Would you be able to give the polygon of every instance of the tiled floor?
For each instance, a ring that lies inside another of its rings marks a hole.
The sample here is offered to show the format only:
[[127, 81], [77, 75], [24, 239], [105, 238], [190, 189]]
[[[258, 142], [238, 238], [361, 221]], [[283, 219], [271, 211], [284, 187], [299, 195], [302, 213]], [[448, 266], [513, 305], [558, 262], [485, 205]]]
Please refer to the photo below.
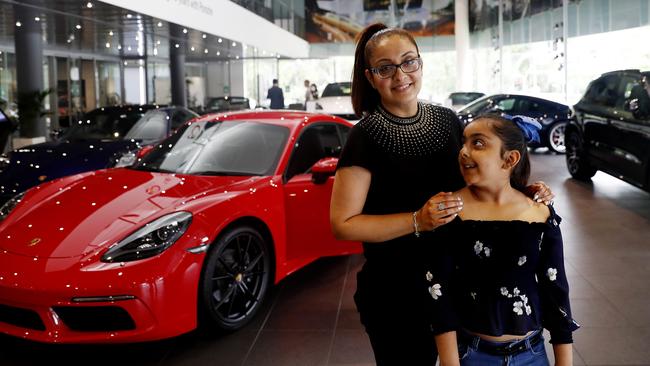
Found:
[[[47, 364], [145, 365], [373, 365], [373, 359], [369, 344], [359, 323], [352, 299], [355, 286], [355, 274], [364, 260], [360, 256], [323, 259], [294, 274], [277, 286], [259, 316], [245, 329], [229, 336], [217, 337], [195, 333], [160, 342], [131, 345], [76, 346], [42, 345], [0, 336], [0, 365], [34, 365]], [[533, 178], [544, 180], [551, 185], [557, 195], [555, 207], [564, 220], [562, 225], [574, 316], [583, 326], [575, 335], [575, 365], [650, 365], [650, 195], [602, 173], [597, 173], [591, 185], [571, 180], [564, 166], [564, 156], [537, 154], [533, 156]]]

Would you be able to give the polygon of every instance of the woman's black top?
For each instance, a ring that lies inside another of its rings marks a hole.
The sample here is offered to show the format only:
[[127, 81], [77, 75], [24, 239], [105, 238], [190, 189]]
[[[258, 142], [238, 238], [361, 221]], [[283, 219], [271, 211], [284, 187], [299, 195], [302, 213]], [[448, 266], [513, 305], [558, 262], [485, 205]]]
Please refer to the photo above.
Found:
[[[418, 102], [418, 113], [410, 118], [400, 118], [379, 107], [375, 112], [364, 117], [353, 127], [340, 157], [338, 168], [356, 166], [367, 169], [371, 174], [371, 182], [363, 210], [364, 214], [376, 215], [412, 212], [421, 208], [430, 197], [442, 191], [455, 191], [464, 186], [458, 163], [458, 156], [461, 146], [462, 126], [454, 112], [446, 108]], [[415, 275], [415, 261], [421, 258], [420, 249], [427, 242], [425, 234], [418, 238], [411, 234], [405, 236], [381, 243], [364, 243], [365, 266], [358, 277], [356, 300], [360, 311], [366, 309], [380, 313], [387, 307], [403, 306], [415, 309], [412, 299], [418, 292], [413, 281], [405, 281]]]
[[481, 221], [456, 219], [436, 231], [444, 245], [427, 246], [429, 263], [421, 275], [422, 290], [430, 295], [431, 317], [435, 333], [440, 333], [461, 327], [474, 332], [496, 336], [505, 334], [524, 335], [533, 330], [545, 328], [551, 332], [551, 343], [559, 344], [572, 343], [572, 332], [580, 326], [572, 319], [569, 298], [569, 288], [564, 266], [562, 237], [559, 225], [561, 219], [550, 206], [551, 214], [546, 222], [531, 223], [522, 221]]

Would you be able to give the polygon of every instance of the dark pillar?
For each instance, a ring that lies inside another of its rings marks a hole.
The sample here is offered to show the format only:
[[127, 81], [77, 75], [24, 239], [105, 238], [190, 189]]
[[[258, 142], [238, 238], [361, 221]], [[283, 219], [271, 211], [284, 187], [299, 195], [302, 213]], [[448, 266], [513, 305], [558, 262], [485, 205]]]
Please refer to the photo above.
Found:
[[170, 63], [171, 85], [171, 92], [172, 104], [187, 107], [187, 102], [185, 76], [185, 62], [186, 34], [182, 33], [183, 27], [175, 24], [170, 24], [170, 43], [169, 47], [170, 51]]
[[[43, 92], [43, 48], [41, 30], [41, 23], [34, 20], [41, 15], [35, 8], [14, 3], [14, 10], [15, 18], [14, 22], [16, 61], [16, 72], [20, 130], [20, 136], [29, 138], [46, 136], [46, 127], [42, 120], [43, 103], [46, 96]], [[31, 1], [21, 1], [25, 4], [35, 3]]]

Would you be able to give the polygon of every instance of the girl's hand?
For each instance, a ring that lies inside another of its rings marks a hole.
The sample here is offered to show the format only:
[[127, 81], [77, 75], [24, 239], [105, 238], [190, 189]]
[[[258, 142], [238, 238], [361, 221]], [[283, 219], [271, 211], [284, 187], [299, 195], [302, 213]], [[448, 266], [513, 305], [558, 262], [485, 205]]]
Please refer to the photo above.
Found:
[[535, 202], [542, 203], [546, 205], [553, 205], [553, 200], [555, 196], [548, 185], [542, 181], [538, 181], [526, 187], [527, 195], [532, 198]]
[[449, 192], [440, 192], [429, 199], [421, 209], [417, 211], [416, 218], [418, 221], [418, 227], [423, 231], [431, 231], [452, 221], [463, 208], [463, 203], [461, 198]]

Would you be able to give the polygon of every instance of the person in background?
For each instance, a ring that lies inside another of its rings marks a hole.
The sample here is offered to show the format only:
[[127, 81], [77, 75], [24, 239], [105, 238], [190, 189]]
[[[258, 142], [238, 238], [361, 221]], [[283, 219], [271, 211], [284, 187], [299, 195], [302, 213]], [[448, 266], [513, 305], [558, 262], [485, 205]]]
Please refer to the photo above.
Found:
[[449, 223], [436, 232], [437, 242], [427, 246], [429, 262], [420, 275], [422, 290], [430, 295], [432, 327], [436, 336], [441, 365], [486, 366], [516, 365], [549, 366], [541, 327], [550, 331], [556, 366], [572, 366], [572, 332], [579, 327], [571, 316], [568, 283], [564, 267], [562, 234], [559, 226], [561, 219], [552, 207], [535, 202], [524, 194], [530, 172], [527, 144], [533, 141], [539, 142], [540, 124], [532, 118], [521, 116], [510, 117], [493, 114], [479, 117], [465, 127], [464, 144], [458, 159], [466, 186], [454, 193], [464, 204], [463, 210]]
[[270, 87], [267, 94], [267, 98], [270, 99], [270, 109], [284, 109], [284, 97], [282, 89], [278, 85], [278, 79], [273, 79], [273, 84], [271, 88]]
[[[357, 277], [357, 289], [354, 299], [374, 353], [377, 365], [435, 365], [437, 355], [434, 345], [434, 337], [427, 314], [429, 302], [416, 280], [421, 276], [418, 270], [424, 245], [443, 245], [428, 241], [431, 231], [451, 221], [462, 210], [463, 202], [450, 193], [465, 186], [456, 160], [461, 147], [462, 126], [455, 113], [447, 108], [419, 102], [417, 97], [422, 85], [423, 65], [415, 39], [405, 30], [374, 24], [367, 27], [358, 35], [352, 81], [352, 102], [356, 114], [363, 117], [351, 130], [339, 160], [330, 204], [330, 221], [335, 238], [363, 242], [365, 262]], [[539, 199], [549, 201], [553, 196], [543, 184], [538, 184], [542, 189]]]
[[312, 100], [316, 100], [319, 98], [318, 89], [316, 84], [312, 83], [310, 87], [310, 92], [312, 96]]
[[304, 94], [304, 109], [306, 110], [308, 102], [314, 99], [312, 94], [310, 81], [308, 80], [304, 80], [305, 93]]

